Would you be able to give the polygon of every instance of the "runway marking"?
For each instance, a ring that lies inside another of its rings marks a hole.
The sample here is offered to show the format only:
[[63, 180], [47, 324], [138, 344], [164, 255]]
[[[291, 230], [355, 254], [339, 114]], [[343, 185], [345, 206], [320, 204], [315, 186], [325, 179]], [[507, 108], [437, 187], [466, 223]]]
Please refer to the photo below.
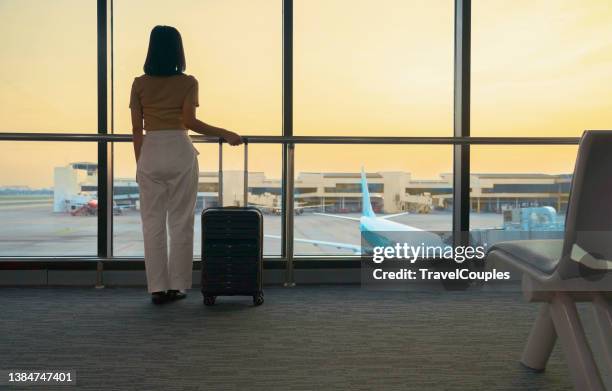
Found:
[[25, 203], [0, 203], [0, 210], [3, 209], [8, 209], [12, 210], [21, 209], [29, 209], [36, 208], [38, 207], [51, 205], [51, 203], [32, 203], [32, 204], [23, 202]]

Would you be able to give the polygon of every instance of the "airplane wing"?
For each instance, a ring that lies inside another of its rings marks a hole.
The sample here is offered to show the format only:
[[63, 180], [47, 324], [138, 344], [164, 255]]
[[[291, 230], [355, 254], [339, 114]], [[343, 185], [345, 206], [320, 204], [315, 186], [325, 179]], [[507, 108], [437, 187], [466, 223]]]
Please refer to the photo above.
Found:
[[322, 207], [334, 205], [333, 203], [327, 203], [325, 204], [296, 204], [295, 208], [320, 208]]
[[[332, 247], [340, 249], [347, 249], [353, 251], [357, 255], [361, 255], [361, 246], [345, 243], [326, 241], [307, 239], [298, 238], [294, 238], [294, 242], [306, 243], [315, 245], [316, 246], [325, 246]], [[281, 240], [281, 237], [277, 235], [264, 235], [265, 237], [270, 238], [277, 239]]]
[[409, 212], [400, 212], [402, 213], [390, 214], [392, 215], [378, 216], [378, 217], [382, 219], [388, 219], [396, 217], [403, 215], [409, 214]]
[[360, 221], [360, 219], [355, 217], [346, 216], [331, 214], [315, 212], [312, 214], [335, 218], [351, 220], [356, 221]]

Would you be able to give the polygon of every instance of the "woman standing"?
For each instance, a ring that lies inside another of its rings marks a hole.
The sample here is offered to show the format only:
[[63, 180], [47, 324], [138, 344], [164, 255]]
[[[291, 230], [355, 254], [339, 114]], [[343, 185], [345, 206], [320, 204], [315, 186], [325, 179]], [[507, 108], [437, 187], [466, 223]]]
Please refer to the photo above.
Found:
[[184, 74], [186, 67], [181, 35], [175, 28], [168, 26], [156, 26], [151, 32], [147, 56], [144, 67], [145, 74], [134, 79], [130, 100], [134, 149], [137, 165], [136, 179], [140, 190], [140, 207], [143, 231], [145, 263], [148, 289], [155, 304], [186, 297], [185, 290], [192, 286], [194, 218], [199, 172], [197, 152], [188, 135], [188, 128], [200, 134], [224, 138], [230, 145], [238, 145], [242, 143], [241, 137], [236, 133], [206, 124], [196, 118], [195, 114], [198, 104], [198, 83], [195, 77]]

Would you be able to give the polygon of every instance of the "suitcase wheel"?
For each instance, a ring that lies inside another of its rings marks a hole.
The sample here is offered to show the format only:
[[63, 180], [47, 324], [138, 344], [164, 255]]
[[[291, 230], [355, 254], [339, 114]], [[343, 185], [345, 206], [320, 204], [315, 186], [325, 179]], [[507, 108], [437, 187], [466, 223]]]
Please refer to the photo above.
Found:
[[264, 303], [264, 299], [263, 294], [259, 293], [253, 296], [253, 304], [256, 306], [258, 306]]
[[208, 306], [212, 306], [215, 304], [216, 296], [205, 295], [203, 298], [203, 301], [204, 305]]

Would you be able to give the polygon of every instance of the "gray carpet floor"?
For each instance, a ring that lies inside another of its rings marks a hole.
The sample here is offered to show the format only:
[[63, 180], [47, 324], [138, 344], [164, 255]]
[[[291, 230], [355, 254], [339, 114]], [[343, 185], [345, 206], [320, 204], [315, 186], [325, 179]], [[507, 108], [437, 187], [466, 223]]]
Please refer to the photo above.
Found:
[[[152, 305], [144, 289], [126, 288], [0, 288], [0, 368], [72, 369], [77, 371], [77, 387], [37, 387], [33, 389], [126, 390], [510, 390], [571, 390], [572, 386], [560, 346], [556, 347], [546, 372], [537, 375], [521, 367], [518, 359], [538, 309], [537, 305], [524, 303], [518, 292], [394, 292], [368, 291], [355, 286], [299, 286], [295, 288], [267, 288], [265, 305], [253, 308], [249, 298], [220, 298], [215, 307], [203, 307], [199, 292], [191, 290], [188, 299], [158, 307]], [[586, 315], [587, 333], [593, 332]]]

